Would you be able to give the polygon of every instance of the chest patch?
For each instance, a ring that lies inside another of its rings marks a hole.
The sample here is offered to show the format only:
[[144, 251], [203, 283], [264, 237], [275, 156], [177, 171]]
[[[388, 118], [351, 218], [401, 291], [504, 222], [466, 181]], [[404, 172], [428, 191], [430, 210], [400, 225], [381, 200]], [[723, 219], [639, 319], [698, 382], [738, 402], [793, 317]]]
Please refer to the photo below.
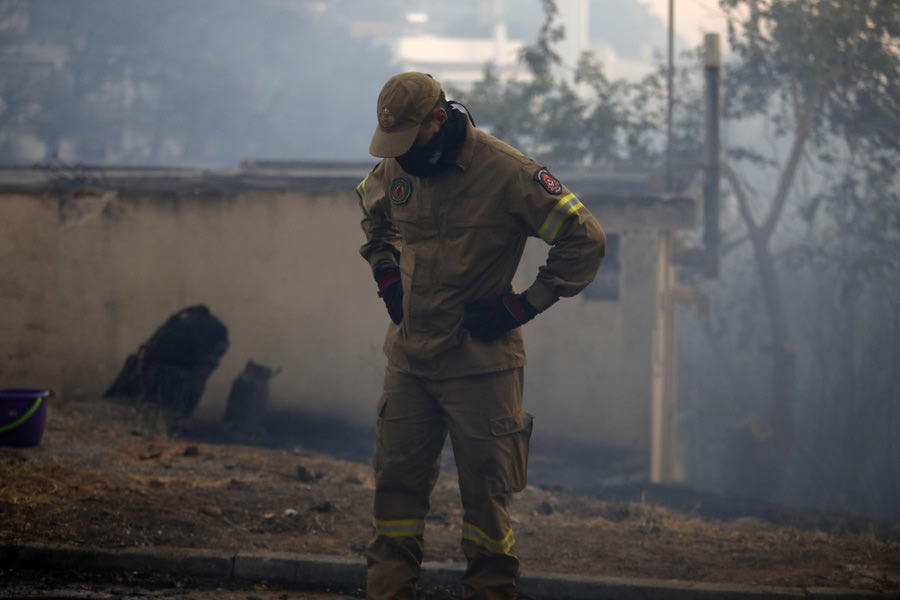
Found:
[[392, 203], [400, 205], [406, 203], [410, 196], [412, 187], [410, 181], [403, 177], [397, 177], [392, 182], [389, 189], [389, 196]]
[[552, 175], [546, 167], [541, 167], [534, 175], [534, 179], [543, 186], [545, 190], [551, 194], [557, 195], [561, 193], [562, 189], [562, 185], [559, 180]]

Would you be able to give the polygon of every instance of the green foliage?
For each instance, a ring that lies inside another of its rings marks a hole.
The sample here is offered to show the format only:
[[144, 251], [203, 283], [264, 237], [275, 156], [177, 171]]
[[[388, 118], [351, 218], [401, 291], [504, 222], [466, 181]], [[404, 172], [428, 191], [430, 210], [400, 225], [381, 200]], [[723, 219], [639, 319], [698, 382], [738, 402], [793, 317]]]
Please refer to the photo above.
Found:
[[554, 0], [543, 0], [543, 6], [545, 14], [545, 20], [542, 26], [535, 44], [524, 49], [521, 58], [528, 66], [538, 83], [548, 86], [553, 83], [552, 67], [560, 65], [560, 58], [554, 49], [554, 45], [565, 37], [564, 27], [556, 22], [559, 13]]
[[772, 125], [773, 138], [791, 145], [787, 157], [750, 148], [732, 148], [730, 156], [775, 168], [781, 184], [772, 197], [767, 218], [769, 226], [778, 220], [803, 163], [822, 183], [816, 191], [794, 190], [800, 215], [812, 225], [825, 208], [830, 219], [846, 232], [857, 233], [859, 241], [896, 240], [900, 235], [897, 173], [900, 168], [900, 41], [900, 3], [892, 0], [726, 0], [720, 2], [729, 15], [729, 40], [737, 60], [730, 64], [725, 77], [726, 116], [733, 120], [763, 118]]
[[[585, 53], [580, 59], [572, 79], [565, 77], [556, 46], [564, 37], [565, 31], [557, 21], [558, 13], [554, 0], [543, 0], [545, 19], [535, 43], [525, 48], [521, 56], [531, 76], [527, 81], [501, 81], [492, 65], [487, 66], [482, 79], [468, 92], [453, 91], [453, 95], [472, 108], [478, 123], [508, 143], [521, 148], [541, 161], [572, 164], [623, 163], [646, 166], [659, 163], [666, 144], [664, 128], [666, 109], [665, 71], [661, 69], [639, 81], [608, 80], [601, 64], [591, 53]], [[697, 97], [685, 98], [685, 118], [679, 122], [673, 144], [683, 156], [700, 156], [700, 118], [696, 106]]]
[[729, 40], [740, 60], [727, 78], [732, 95], [731, 114], [736, 117], [772, 109], [772, 100], [777, 98], [783, 106], [797, 113], [804, 109], [816, 111], [815, 127], [831, 134], [854, 138], [869, 137], [881, 147], [899, 148], [900, 141], [894, 133], [900, 122], [898, 107], [900, 100], [900, 41], [900, 4], [892, 0], [859, 0], [849, 3], [844, 0], [723, 0], [722, 4], [730, 13]]

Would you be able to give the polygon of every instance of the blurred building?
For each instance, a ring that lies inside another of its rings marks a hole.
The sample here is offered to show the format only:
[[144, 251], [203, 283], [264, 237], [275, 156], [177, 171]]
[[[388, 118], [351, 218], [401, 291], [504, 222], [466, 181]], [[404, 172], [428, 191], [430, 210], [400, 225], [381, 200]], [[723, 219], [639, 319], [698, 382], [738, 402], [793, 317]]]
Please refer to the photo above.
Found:
[[495, 26], [493, 39], [456, 38], [422, 34], [400, 37], [392, 46], [400, 71], [412, 70], [430, 73], [443, 84], [465, 89], [482, 79], [486, 65], [491, 64], [495, 72], [501, 79], [522, 81], [531, 78], [528, 70], [518, 57], [525, 44], [521, 41], [507, 39], [506, 26], [498, 22]]
[[[415, 70], [429, 73], [446, 85], [459, 89], [465, 89], [482, 79], [486, 65], [490, 64], [501, 80], [529, 81], [532, 75], [520, 58], [522, 51], [536, 40], [509, 39], [505, 22], [507, 5], [503, 0], [489, 0], [483, 10], [483, 17], [491, 22], [491, 37], [451, 37], [435, 34], [436, 29], [428, 12], [409, 12], [402, 23], [390, 23], [358, 21], [351, 27], [354, 35], [378, 40], [390, 48], [399, 71]], [[605, 73], [612, 78], [633, 78], [648, 73], [653, 66], [649, 46], [641, 58], [627, 59], [617, 55], [610, 45], [601, 40], [591, 40], [590, 35], [591, 17], [588, 0], [557, 0], [558, 22], [564, 29], [565, 35], [555, 46], [560, 59], [562, 77], [575, 89], [583, 93], [590, 91], [575, 84], [574, 75], [582, 54], [589, 51], [602, 63]], [[534, 19], [543, 19], [545, 15], [539, 14]]]

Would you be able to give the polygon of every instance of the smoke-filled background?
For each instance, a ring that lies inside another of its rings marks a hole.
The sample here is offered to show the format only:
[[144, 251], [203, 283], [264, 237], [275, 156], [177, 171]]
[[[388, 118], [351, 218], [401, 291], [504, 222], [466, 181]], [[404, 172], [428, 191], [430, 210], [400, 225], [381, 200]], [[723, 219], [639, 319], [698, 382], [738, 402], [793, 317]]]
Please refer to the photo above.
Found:
[[[368, 159], [367, 147], [374, 124], [374, 98], [387, 77], [410, 65], [410, 41], [429, 35], [477, 41], [494, 40], [496, 25], [502, 24], [508, 41], [532, 44], [546, 16], [540, 0], [474, 2], [312, 0], [206, 0], [48, 1], [40, 2], [5, 0], [0, 6], [3, 76], [0, 109], [0, 160], [3, 164], [40, 163], [56, 160], [91, 164], [182, 165], [229, 168], [248, 158], [321, 160]], [[590, 36], [611, 60], [643, 71], [652, 67], [653, 54], [665, 49], [665, 23], [643, 2], [591, 1]], [[453, 62], [479, 60], [470, 56], [446, 55], [442, 70]], [[695, 43], [698, 31], [687, 27]]]
[[[0, 2], [0, 165], [178, 165], [232, 170], [245, 160], [320, 161], [371, 160], [366, 153], [374, 124], [374, 101], [383, 82], [395, 72], [411, 68], [432, 71], [474, 114], [476, 123], [551, 165], [644, 170], [651, 181], [668, 166], [677, 188], [689, 184], [703, 154], [703, 61], [698, 48], [703, 30], [732, 33], [723, 40], [721, 267], [714, 280], [685, 268], [679, 339], [678, 428], [687, 443], [688, 484], [699, 489], [750, 495], [790, 504], [900, 520], [900, 206], [897, 176], [900, 103], [900, 9], [895, 2], [677, 0], [672, 111], [668, 114], [665, 3], [634, 0], [453, 2], [244, 0], [8, 0]], [[488, 45], [484, 57], [453, 53]], [[697, 245], [700, 232], [685, 232], [684, 246]], [[540, 365], [531, 365], [528, 377], [540, 377]]]

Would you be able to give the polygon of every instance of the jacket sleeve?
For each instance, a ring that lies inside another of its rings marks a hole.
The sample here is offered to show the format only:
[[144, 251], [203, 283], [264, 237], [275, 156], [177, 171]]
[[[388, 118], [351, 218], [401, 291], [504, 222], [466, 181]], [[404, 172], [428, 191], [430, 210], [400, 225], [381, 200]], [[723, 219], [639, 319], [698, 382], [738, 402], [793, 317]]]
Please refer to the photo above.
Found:
[[518, 193], [511, 195], [511, 210], [524, 223], [529, 235], [540, 237], [550, 246], [546, 263], [540, 267], [535, 281], [526, 290], [528, 301], [541, 312], [553, 304], [561, 297], [570, 297], [577, 294], [593, 281], [605, 255], [606, 238], [601, 226], [580, 200], [545, 169], [534, 166], [534, 173], [521, 173], [517, 183]]
[[399, 260], [399, 256], [402, 248], [401, 237], [397, 228], [390, 219], [383, 184], [383, 169], [380, 163], [370, 174], [359, 183], [356, 189], [363, 215], [361, 226], [366, 237], [366, 241], [360, 249], [360, 253], [364, 259], [368, 261], [373, 270], [378, 266], [386, 263], [396, 266]]

